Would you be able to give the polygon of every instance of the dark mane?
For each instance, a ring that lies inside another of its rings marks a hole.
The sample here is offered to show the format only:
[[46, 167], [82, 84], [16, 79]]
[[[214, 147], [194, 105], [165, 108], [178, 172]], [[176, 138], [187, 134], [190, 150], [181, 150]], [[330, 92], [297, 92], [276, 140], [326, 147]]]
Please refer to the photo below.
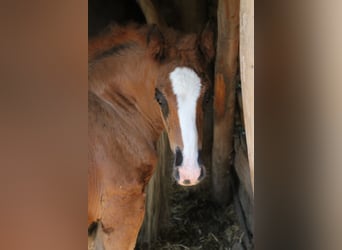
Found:
[[[116, 24], [113, 24], [108, 27], [96, 37], [89, 40], [88, 51], [88, 59], [89, 65], [93, 65], [105, 58], [114, 55], [119, 55], [129, 49], [145, 48], [149, 42], [149, 34], [151, 30], [151, 25], [144, 25], [133, 23], [131, 23], [125, 26], [120, 26]], [[166, 61], [174, 60], [175, 58], [179, 58], [181, 64], [187, 65], [189, 61], [192, 65], [194, 61], [198, 61], [199, 64], [203, 64], [203, 60], [202, 56], [199, 52], [198, 45], [198, 38], [197, 34], [184, 34], [171, 28], [168, 28], [162, 31], [165, 41], [164, 48]], [[195, 68], [197, 68], [196, 64]]]
[[114, 55], [120, 55], [120, 53], [127, 49], [130, 49], [138, 45], [134, 42], [130, 42], [129, 40], [129, 42], [117, 45], [114, 46], [108, 49], [103, 51], [92, 58], [91, 63], [96, 63], [96, 61], [99, 61], [107, 57]]
[[148, 30], [148, 26], [144, 25], [144, 26], [132, 23], [125, 26], [121, 26], [114, 24], [109, 26], [102, 32], [97, 36], [89, 40], [88, 49], [88, 62], [92, 62], [95, 60], [99, 60], [114, 54], [118, 53], [123, 50], [131, 48], [135, 46], [146, 46], [146, 35]]

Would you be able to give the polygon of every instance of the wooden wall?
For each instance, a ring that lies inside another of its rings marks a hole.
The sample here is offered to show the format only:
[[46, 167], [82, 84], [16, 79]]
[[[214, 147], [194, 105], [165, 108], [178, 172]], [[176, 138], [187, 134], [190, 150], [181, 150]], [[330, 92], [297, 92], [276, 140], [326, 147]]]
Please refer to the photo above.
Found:
[[169, 218], [170, 211], [169, 202], [169, 198], [170, 190], [172, 186], [172, 181], [171, 177], [172, 171], [173, 159], [168, 140], [166, 132], [164, 132], [161, 136], [158, 142], [157, 149], [158, 147], [158, 164], [156, 170], [149, 183], [146, 190], [147, 195], [146, 200], [146, 211], [144, 220], [143, 225], [140, 231], [138, 242], [152, 242], [156, 240], [159, 235], [159, 232], [163, 231], [165, 226]]
[[248, 156], [250, 169], [250, 173], [252, 185], [253, 193], [254, 191], [254, 0], [241, 0], [240, 15], [240, 24], [241, 28], [240, 37], [240, 54], [241, 76], [242, 95], [243, 99], [244, 121], [246, 131], [248, 151]]

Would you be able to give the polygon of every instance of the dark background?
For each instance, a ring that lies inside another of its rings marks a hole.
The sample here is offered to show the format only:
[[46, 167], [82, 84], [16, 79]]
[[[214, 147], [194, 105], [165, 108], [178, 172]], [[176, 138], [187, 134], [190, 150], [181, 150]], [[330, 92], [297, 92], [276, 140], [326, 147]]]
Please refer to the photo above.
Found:
[[129, 22], [146, 23], [144, 16], [139, 7], [136, 0], [117, 1], [105, 0], [88, 0], [88, 34], [90, 37], [95, 35], [102, 30], [108, 25], [112, 22], [120, 23], [121, 24], [125, 24]]

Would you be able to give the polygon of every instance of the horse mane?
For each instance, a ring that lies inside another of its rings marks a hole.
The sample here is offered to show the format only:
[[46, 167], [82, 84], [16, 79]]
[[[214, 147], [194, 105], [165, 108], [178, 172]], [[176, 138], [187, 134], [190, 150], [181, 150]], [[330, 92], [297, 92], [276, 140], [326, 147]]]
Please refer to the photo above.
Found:
[[[153, 32], [155, 32], [155, 25], [130, 23], [126, 25], [111, 24], [97, 36], [93, 38], [90, 38], [88, 46], [88, 67], [90, 69], [104, 58], [114, 55], [119, 55], [128, 50], [132, 51], [134, 53], [140, 50], [144, 50], [149, 47], [150, 37]], [[195, 33], [186, 34], [169, 27], [162, 30], [162, 55], [159, 59], [159, 62], [167, 64], [171, 62], [172, 65], [190, 66], [192, 68], [198, 73], [204, 71], [207, 66], [206, 56], [202, 52], [200, 49], [200, 36]], [[154, 49], [150, 48], [152, 54]]]
[[[116, 46], [128, 43], [135, 43], [142, 46], [146, 46], [146, 38], [148, 34], [149, 29], [151, 25], [132, 23], [130, 23], [124, 26], [113, 23], [106, 27], [100, 34], [93, 38], [90, 38], [88, 46], [88, 61], [90, 61], [100, 54]], [[172, 28], [167, 28], [162, 31], [165, 41], [165, 47], [179, 50], [179, 51], [196, 49], [197, 44], [197, 34], [193, 33], [189, 34], [184, 34]]]
[[133, 44], [142, 46], [146, 46], [146, 37], [148, 33], [148, 25], [142, 25], [134, 23], [130, 23], [124, 26], [121, 26], [117, 24], [113, 24], [109, 25], [106, 29], [97, 36], [89, 39], [88, 48], [88, 63], [95, 59], [101, 54], [111, 50], [111, 49], [116, 47], [120, 48], [125, 48], [125, 45], [129, 44]]

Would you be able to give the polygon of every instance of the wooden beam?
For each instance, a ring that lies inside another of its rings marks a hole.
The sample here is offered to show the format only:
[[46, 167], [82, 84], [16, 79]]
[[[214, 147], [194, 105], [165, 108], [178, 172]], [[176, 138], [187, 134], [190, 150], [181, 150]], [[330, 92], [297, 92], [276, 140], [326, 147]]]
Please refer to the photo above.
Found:
[[169, 203], [170, 192], [172, 185], [172, 181], [171, 177], [173, 164], [173, 159], [169, 144], [168, 135], [164, 131], [158, 141], [157, 147], [158, 151], [158, 163], [154, 173], [145, 190], [147, 195], [146, 198], [146, 210], [143, 224], [141, 228], [138, 240], [139, 244], [147, 243], [150, 244], [155, 241], [166, 226], [169, 219], [170, 210]]
[[147, 23], [150, 24], [155, 24], [161, 29], [167, 27], [166, 23], [157, 10], [151, 1], [152, 0], [139, 0], [137, 1], [145, 17]]
[[231, 200], [230, 177], [230, 170], [233, 163], [232, 155], [233, 149], [233, 135], [234, 121], [235, 99], [236, 77], [238, 63], [239, 43], [239, 0], [218, 0], [217, 20], [218, 24], [218, 28], [217, 49], [215, 67], [215, 85], [214, 108], [214, 137], [212, 163], [212, 173], [213, 195], [215, 200], [220, 203], [224, 204]]
[[240, 57], [241, 79], [242, 97], [243, 101], [244, 119], [246, 133], [246, 137], [248, 152], [248, 156], [250, 171], [250, 175], [253, 193], [254, 196], [254, 0], [241, 0], [240, 17], [240, 25], [241, 29], [240, 36]]

